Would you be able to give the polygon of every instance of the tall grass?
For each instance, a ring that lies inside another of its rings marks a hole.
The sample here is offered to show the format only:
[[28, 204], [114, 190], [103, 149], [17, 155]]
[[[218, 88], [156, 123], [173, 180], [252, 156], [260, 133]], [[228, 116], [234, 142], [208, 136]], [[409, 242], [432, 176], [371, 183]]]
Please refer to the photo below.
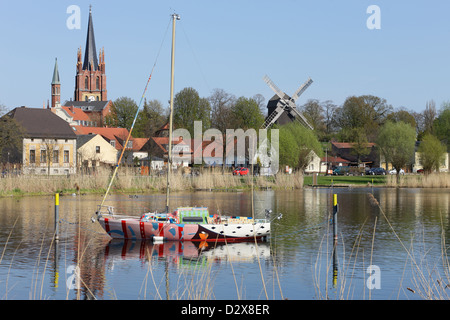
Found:
[[[110, 180], [110, 171], [103, 169], [94, 174], [87, 175], [79, 173], [67, 176], [24, 175], [0, 177], [0, 196], [28, 194], [52, 194], [57, 192], [68, 193], [101, 193], [105, 192]], [[300, 172], [289, 175], [281, 173], [271, 177], [261, 176], [234, 176], [229, 172], [222, 174], [221, 170], [209, 170], [197, 176], [186, 175], [181, 172], [171, 174], [170, 186], [172, 191], [191, 190], [212, 190], [249, 189], [252, 183], [255, 188], [293, 189], [303, 189], [303, 176]], [[112, 190], [117, 190], [123, 192], [165, 192], [167, 184], [167, 175], [161, 175], [143, 176], [135, 173], [133, 169], [124, 167], [119, 169], [118, 173], [113, 183]]]
[[426, 175], [408, 175], [400, 176], [399, 182], [397, 182], [397, 175], [390, 175], [386, 177], [386, 187], [398, 187], [421, 188], [450, 188], [450, 173], [433, 173]]
[[[405, 262], [398, 288], [397, 299], [401, 299], [400, 294], [410, 297], [427, 300], [450, 300], [450, 266], [446, 236], [445, 224], [441, 214], [441, 234], [440, 255], [431, 256], [431, 248], [427, 246], [425, 236], [422, 240], [411, 237], [409, 245], [402, 241], [379, 203], [370, 192], [368, 196], [370, 206], [379, 208], [380, 216], [387, 224], [406, 254]], [[377, 234], [377, 225], [378, 217], [375, 216], [371, 238], [371, 248], [364, 248], [361, 244], [364, 234], [363, 230], [370, 217], [362, 223], [351, 248], [347, 253], [344, 241], [338, 244], [339, 251], [333, 252], [333, 245], [328, 229], [320, 244], [315, 262], [313, 266], [313, 281], [317, 299], [327, 299], [348, 300], [354, 298], [356, 281], [354, 279], [360, 271], [360, 259], [365, 264], [364, 252], [370, 252], [367, 266], [372, 265], [373, 249]], [[368, 300], [372, 299], [372, 290], [366, 288], [366, 279], [363, 278], [362, 284], [364, 292], [363, 300], [368, 289]], [[337, 253], [337, 264], [334, 266], [333, 256]], [[333, 270], [336, 266], [338, 273], [334, 278]], [[329, 281], [333, 278], [333, 289], [330, 288]], [[405, 278], [412, 280], [409, 284], [405, 284]], [[406, 272], [411, 272], [407, 277]], [[325, 258], [325, 266], [322, 265]], [[366, 232], [366, 237], [370, 234]]]

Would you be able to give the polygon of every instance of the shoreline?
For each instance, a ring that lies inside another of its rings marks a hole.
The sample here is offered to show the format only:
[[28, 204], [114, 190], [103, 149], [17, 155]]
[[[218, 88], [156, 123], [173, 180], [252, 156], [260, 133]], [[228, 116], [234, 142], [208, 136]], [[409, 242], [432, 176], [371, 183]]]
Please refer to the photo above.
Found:
[[[400, 183], [397, 183], [397, 176], [317, 176], [316, 184], [313, 186], [313, 177], [309, 175], [304, 175], [298, 172], [291, 174], [280, 173], [275, 176], [256, 176], [252, 178], [248, 176], [234, 176], [229, 173], [222, 174], [221, 172], [208, 171], [196, 176], [184, 175], [180, 173], [174, 174], [170, 182], [172, 192], [183, 191], [237, 192], [255, 190], [291, 190], [307, 188], [352, 188], [367, 187], [408, 188], [450, 188], [450, 173], [444, 173], [425, 175], [406, 175], [400, 177]], [[104, 194], [109, 183], [110, 175], [100, 174], [92, 175], [77, 174], [68, 176], [12, 176], [0, 178], [0, 197], [51, 195], [57, 193], [64, 195]], [[121, 194], [164, 193], [166, 189], [167, 177], [163, 175], [157, 176], [145, 176], [137, 175], [127, 170], [123, 170], [116, 178], [110, 191], [111, 194]]]

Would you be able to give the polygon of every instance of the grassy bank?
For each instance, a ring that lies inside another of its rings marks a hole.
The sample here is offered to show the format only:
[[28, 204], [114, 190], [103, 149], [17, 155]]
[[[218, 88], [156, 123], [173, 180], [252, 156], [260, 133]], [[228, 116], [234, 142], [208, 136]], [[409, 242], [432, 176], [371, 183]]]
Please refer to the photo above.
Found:
[[[273, 177], [254, 177], [252, 182], [251, 176], [234, 176], [228, 172], [224, 174], [219, 170], [204, 172], [198, 176], [183, 175], [182, 173], [174, 173], [171, 180], [171, 190], [175, 191], [188, 190], [243, 190], [250, 189], [252, 185], [256, 189], [281, 189], [286, 190], [299, 189], [313, 184], [313, 177], [296, 173], [289, 175], [281, 173]], [[110, 181], [110, 172], [105, 170], [91, 175], [78, 174], [67, 176], [42, 176], [38, 175], [28, 176], [7, 176], [0, 179], [0, 196], [40, 195], [53, 194], [57, 192], [66, 194], [77, 193], [104, 193]], [[396, 176], [317, 176], [317, 186], [364, 186], [393, 187], [430, 188], [450, 188], [450, 174], [446, 173], [441, 174], [419, 175], [407, 175], [399, 177], [401, 181], [397, 183]], [[138, 175], [126, 168], [121, 168], [113, 184], [111, 192], [137, 193], [160, 192], [166, 191], [167, 176], [144, 176]]]

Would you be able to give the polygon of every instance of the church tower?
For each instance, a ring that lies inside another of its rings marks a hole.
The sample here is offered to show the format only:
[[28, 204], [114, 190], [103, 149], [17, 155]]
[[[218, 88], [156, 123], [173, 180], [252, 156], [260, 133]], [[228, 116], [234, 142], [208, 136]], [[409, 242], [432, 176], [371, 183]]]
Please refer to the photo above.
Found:
[[51, 87], [51, 107], [53, 108], [61, 105], [60, 92], [60, 80], [58, 68], [57, 60], [55, 57], [55, 62]]
[[84, 56], [84, 60], [82, 63], [81, 56], [82, 56], [81, 47], [78, 49], [77, 56], [77, 60], [74, 101], [107, 101], [106, 78], [105, 70], [104, 49], [100, 50], [98, 58], [97, 57], [91, 8], [90, 6], [85, 52]]

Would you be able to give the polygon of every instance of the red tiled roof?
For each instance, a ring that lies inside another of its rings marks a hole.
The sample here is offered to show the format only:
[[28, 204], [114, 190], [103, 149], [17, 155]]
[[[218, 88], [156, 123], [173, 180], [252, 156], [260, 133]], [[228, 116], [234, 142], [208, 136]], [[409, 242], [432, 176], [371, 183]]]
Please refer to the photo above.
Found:
[[72, 120], [91, 121], [89, 117], [82, 109], [78, 108], [64, 106], [60, 106], [74, 119]]
[[[332, 143], [336, 148], [343, 149], [349, 149], [353, 148], [354, 144], [355, 143], [339, 142], [332, 142]], [[367, 143], [367, 147], [372, 147], [376, 145], [375, 143]]]
[[[74, 132], [78, 135], [87, 134], [98, 134], [105, 138], [108, 142], [114, 139], [115, 143], [116, 150], [122, 150], [123, 146], [122, 145], [128, 137], [129, 133], [127, 129], [123, 128], [96, 127], [71, 126], [74, 128]], [[132, 150], [136, 151], [140, 150], [145, 143], [148, 139], [144, 142], [139, 139], [137, 143], [134, 142], [137, 138], [130, 137], [130, 141], [133, 141], [133, 144]], [[137, 149], [135, 145], [140, 148]]]
[[340, 157], [336, 157], [331, 156], [327, 157], [323, 157], [321, 158], [321, 162], [325, 162], [340, 163], [350, 163], [350, 161]]

